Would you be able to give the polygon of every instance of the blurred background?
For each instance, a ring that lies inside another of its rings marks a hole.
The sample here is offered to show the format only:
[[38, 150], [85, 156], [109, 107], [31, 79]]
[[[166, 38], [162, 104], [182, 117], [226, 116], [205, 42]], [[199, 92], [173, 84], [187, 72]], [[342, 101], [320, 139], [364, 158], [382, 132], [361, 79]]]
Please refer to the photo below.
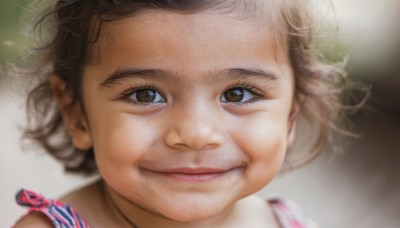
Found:
[[[400, 0], [332, 0], [334, 8], [327, 1], [314, 0], [314, 6], [319, 15], [321, 24], [330, 28], [327, 49], [323, 51], [332, 60], [340, 60], [345, 55], [349, 56], [348, 68], [351, 77], [370, 86], [372, 93], [367, 105], [359, 112], [351, 116], [353, 123], [353, 129], [360, 137], [347, 139], [347, 145], [342, 153], [332, 153], [329, 149], [314, 162], [294, 172], [280, 176], [261, 192], [260, 195], [278, 194], [289, 198], [299, 204], [308, 216], [323, 228], [371, 228], [379, 227], [390, 228], [400, 227], [400, 68]], [[64, 174], [61, 165], [56, 162], [41, 151], [24, 148], [20, 142], [21, 129], [25, 122], [24, 97], [25, 92], [15, 83], [15, 79], [0, 76], [0, 203], [0, 227], [8, 227], [26, 210], [14, 205], [14, 195], [21, 187], [30, 188], [52, 198], [56, 198], [73, 189], [92, 181], [81, 177]], [[30, 20], [21, 16], [28, 11], [31, 0], [0, 0], [0, 64], [4, 66], [7, 61], [21, 61], [18, 56], [29, 46], [25, 23]]]

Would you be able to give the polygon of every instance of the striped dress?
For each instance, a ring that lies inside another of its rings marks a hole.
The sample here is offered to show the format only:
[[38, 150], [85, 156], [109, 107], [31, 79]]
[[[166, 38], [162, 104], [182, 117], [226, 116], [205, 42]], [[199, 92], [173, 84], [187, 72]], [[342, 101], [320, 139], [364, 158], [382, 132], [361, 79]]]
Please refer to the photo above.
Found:
[[[22, 206], [28, 207], [29, 209], [26, 215], [35, 211], [43, 213], [53, 224], [55, 228], [88, 228], [88, 225], [76, 211], [76, 210], [66, 204], [50, 199], [45, 198], [41, 195], [29, 190], [22, 189], [17, 193], [16, 198], [17, 203]], [[291, 202], [280, 197], [275, 197], [267, 200], [267, 201], [274, 211], [276, 219], [279, 221], [281, 228], [310, 228], [307, 224], [307, 220], [296, 205]]]

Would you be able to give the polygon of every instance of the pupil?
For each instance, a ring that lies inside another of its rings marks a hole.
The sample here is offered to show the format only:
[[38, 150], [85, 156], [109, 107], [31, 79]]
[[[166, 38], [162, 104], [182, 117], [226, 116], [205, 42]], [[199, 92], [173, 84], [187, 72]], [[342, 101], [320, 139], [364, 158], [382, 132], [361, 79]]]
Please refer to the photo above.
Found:
[[241, 89], [230, 89], [232, 90], [228, 90], [225, 95], [226, 96], [226, 100], [229, 102], [238, 102], [242, 101], [242, 100], [244, 96], [244, 91]]
[[156, 92], [153, 90], [140, 90], [138, 91], [137, 92], [137, 100], [140, 102], [147, 102], [145, 103], [153, 102], [155, 100], [156, 96]]

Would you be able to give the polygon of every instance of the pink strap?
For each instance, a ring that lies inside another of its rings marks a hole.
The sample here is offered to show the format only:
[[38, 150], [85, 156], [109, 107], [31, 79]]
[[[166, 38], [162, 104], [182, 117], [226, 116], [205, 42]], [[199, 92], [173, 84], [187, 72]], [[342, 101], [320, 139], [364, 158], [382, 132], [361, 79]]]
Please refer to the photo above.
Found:
[[293, 203], [280, 197], [274, 197], [276, 198], [269, 199], [268, 202], [272, 207], [275, 213], [275, 215], [278, 220], [279, 221], [282, 228], [306, 228], [308, 227], [307, 222], [307, 220], [298, 207]]
[[16, 196], [16, 200], [19, 205], [29, 207], [29, 211], [25, 216], [34, 211], [40, 212], [47, 216], [53, 224], [55, 228], [87, 228], [89, 227], [83, 219], [77, 214], [76, 210], [67, 205], [63, 203], [52, 200], [47, 199], [41, 195], [29, 190], [22, 189], [18, 192]]

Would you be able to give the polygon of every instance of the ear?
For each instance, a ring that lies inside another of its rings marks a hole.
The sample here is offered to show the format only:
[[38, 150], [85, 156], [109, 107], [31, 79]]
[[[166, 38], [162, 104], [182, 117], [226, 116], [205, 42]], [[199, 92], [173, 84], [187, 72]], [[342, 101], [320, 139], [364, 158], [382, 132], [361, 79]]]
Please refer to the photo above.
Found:
[[78, 149], [83, 150], [87, 150], [92, 147], [92, 143], [89, 126], [85, 115], [79, 103], [73, 101], [73, 92], [67, 88], [65, 81], [58, 76], [52, 75], [49, 81], [52, 89], [52, 93], [58, 104], [60, 108], [64, 124], [69, 136], [70, 136], [74, 146]]
[[297, 121], [298, 113], [299, 115], [301, 100], [303, 99], [294, 99], [289, 116], [288, 121], [288, 129], [287, 148], [291, 148], [293, 145], [295, 138], [296, 129]]

